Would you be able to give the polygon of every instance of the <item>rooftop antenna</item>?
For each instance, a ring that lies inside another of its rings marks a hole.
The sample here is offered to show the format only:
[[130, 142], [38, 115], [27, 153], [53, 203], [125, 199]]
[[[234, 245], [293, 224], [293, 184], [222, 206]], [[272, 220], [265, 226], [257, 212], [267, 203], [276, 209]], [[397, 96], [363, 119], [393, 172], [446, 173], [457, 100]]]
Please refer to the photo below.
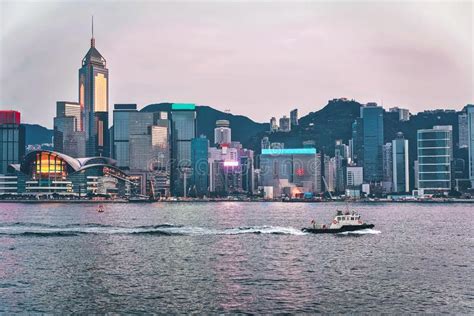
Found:
[[91, 43], [91, 47], [95, 47], [94, 31], [94, 17], [92, 14], [92, 32]]

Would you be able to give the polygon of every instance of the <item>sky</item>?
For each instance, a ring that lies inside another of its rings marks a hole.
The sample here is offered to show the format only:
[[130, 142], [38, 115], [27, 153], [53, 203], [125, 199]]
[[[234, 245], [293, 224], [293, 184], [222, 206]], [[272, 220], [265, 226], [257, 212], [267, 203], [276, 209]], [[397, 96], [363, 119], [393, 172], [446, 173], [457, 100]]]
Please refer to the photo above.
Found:
[[324, 107], [329, 99], [345, 97], [364, 103], [377, 102], [387, 108], [395, 106], [407, 108], [414, 112], [439, 108], [460, 110], [465, 104], [474, 103], [474, 63], [473, 16], [474, 6], [472, 1], [369, 1], [293, 2], [279, 1], [202, 1], [198, 2], [110, 1], [96, 3], [89, 1], [0, 1], [0, 109], [14, 109], [22, 112], [22, 121], [52, 127], [56, 101], [78, 101], [78, 72], [82, 59], [90, 47], [91, 19], [93, 14], [96, 47], [106, 59], [109, 72], [109, 111], [117, 103], [136, 103], [140, 108], [152, 103], [167, 102], [181, 102], [208, 105], [220, 110], [248, 116], [254, 120], [264, 122], [275, 116], [289, 115], [290, 110], [298, 108], [301, 116]]

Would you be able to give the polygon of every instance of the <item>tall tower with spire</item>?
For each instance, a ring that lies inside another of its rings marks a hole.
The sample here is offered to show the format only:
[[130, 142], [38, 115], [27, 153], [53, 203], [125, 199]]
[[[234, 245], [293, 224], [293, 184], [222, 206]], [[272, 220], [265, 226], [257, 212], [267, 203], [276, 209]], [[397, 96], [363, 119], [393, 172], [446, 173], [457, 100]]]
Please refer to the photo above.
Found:
[[79, 70], [79, 102], [82, 114], [81, 129], [85, 132], [86, 142], [86, 155], [90, 157], [95, 156], [110, 156], [108, 121], [109, 79], [108, 69], [106, 67], [106, 60], [95, 47], [94, 29], [93, 16], [92, 19], [92, 33], [89, 50], [82, 61], [82, 66]]

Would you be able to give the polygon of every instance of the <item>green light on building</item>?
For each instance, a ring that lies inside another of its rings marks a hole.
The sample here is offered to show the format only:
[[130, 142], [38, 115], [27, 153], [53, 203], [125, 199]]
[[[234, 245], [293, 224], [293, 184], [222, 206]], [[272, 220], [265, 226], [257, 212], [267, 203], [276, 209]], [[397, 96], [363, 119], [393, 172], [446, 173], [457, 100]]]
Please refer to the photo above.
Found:
[[172, 104], [172, 109], [173, 111], [180, 110], [195, 110], [195, 104], [183, 103], [176, 103]]

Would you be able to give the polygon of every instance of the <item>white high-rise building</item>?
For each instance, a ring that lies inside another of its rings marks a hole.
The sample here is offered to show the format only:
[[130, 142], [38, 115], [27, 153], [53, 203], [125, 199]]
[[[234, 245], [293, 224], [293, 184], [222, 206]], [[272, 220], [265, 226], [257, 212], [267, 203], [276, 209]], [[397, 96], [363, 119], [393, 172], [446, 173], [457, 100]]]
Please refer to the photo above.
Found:
[[217, 120], [216, 123], [216, 127], [214, 130], [214, 143], [217, 145], [222, 145], [226, 144], [229, 145], [231, 142], [231, 133], [230, 122], [227, 120]]
[[354, 187], [362, 185], [363, 181], [363, 167], [353, 166], [348, 166], [347, 168], [346, 175], [347, 187]]
[[409, 175], [408, 144], [408, 140], [403, 138], [403, 134], [399, 133], [397, 136], [397, 139], [392, 140], [393, 165], [393, 169], [392, 176], [393, 180], [392, 191], [401, 193], [404, 192], [409, 192]]

